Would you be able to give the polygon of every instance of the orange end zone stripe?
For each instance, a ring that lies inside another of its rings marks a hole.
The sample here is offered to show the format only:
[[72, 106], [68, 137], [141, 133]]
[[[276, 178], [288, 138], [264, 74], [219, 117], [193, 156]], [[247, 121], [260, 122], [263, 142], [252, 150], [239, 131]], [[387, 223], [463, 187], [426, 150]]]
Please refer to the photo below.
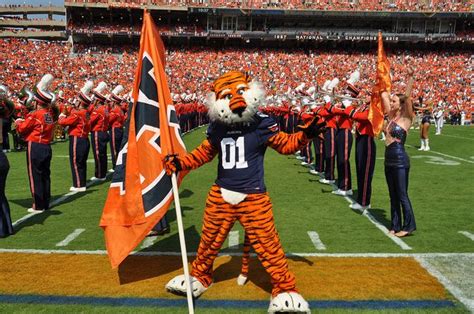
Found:
[[[112, 270], [106, 256], [94, 255], [68, 255], [64, 254], [44, 255], [35, 255], [12, 253], [0, 253], [0, 294], [25, 294], [72, 296], [157, 298], [175, 299], [179, 298], [166, 292], [164, 286], [170, 279], [182, 272], [180, 257], [170, 256], [129, 256], [117, 271]], [[349, 258], [317, 257], [305, 258], [289, 258], [289, 267], [296, 275], [298, 289], [307, 300], [447, 300], [448, 296], [443, 286], [412, 258]], [[255, 258], [251, 260], [250, 266], [249, 283], [244, 286], [237, 286], [236, 279], [240, 270], [241, 257], [224, 256], [217, 258], [214, 269], [214, 283], [201, 299], [240, 300], [268, 300], [272, 288], [268, 276]]]

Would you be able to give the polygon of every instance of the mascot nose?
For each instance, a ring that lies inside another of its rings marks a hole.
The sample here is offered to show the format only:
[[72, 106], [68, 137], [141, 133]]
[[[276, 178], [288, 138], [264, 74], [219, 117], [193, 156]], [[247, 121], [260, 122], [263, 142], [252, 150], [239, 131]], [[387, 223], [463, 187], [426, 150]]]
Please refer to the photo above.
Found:
[[232, 98], [229, 104], [229, 107], [231, 111], [235, 113], [240, 114], [244, 111], [247, 106], [245, 101], [243, 97], [235, 97], [233, 98]]

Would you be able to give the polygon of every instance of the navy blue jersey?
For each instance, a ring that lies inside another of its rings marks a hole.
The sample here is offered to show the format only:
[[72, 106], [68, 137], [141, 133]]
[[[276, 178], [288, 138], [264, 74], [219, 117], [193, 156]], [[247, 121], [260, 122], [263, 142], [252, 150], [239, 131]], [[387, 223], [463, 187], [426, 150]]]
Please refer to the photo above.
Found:
[[257, 113], [251, 123], [240, 123], [232, 126], [223, 124], [218, 122], [211, 122], [207, 131], [208, 140], [219, 152], [218, 163], [218, 176], [216, 182], [219, 186], [232, 191], [248, 194], [261, 193], [266, 191], [264, 180], [264, 156], [266, 149], [266, 141], [279, 132], [277, 123], [270, 117], [261, 113]]

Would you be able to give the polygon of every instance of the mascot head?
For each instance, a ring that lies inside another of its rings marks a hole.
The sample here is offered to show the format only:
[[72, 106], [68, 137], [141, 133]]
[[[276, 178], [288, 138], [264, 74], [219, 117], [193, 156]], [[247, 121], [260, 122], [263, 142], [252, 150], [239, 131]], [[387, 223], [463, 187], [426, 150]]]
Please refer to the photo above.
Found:
[[248, 74], [237, 71], [230, 71], [217, 78], [213, 85], [213, 92], [208, 95], [207, 102], [209, 109], [209, 116], [212, 121], [218, 121], [226, 124], [230, 124], [242, 122], [249, 122], [254, 118], [259, 106], [263, 104], [265, 99], [265, 93], [261, 83], [251, 80]]

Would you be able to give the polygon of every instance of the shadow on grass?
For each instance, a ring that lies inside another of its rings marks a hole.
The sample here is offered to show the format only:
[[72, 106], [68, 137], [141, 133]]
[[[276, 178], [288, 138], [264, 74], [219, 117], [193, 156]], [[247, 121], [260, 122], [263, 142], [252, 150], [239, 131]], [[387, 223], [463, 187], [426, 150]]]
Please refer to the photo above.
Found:
[[[251, 257], [249, 265], [249, 269], [248, 280], [263, 290], [271, 294], [272, 288], [271, 279], [269, 275], [266, 271], [257, 257]], [[216, 283], [222, 281], [234, 279], [237, 280], [241, 270], [242, 261], [242, 257], [237, 257], [233, 256], [230, 261], [217, 267], [214, 271], [214, 282]], [[286, 258], [297, 262], [301, 262], [305, 263], [310, 266], [313, 266], [313, 262], [303, 257], [293, 256]]]
[[55, 210], [46, 210], [45, 212], [38, 214], [37, 214], [22, 222], [15, 226], [15, 233], [17, 233], [24, 228], [29, 227], [40, 224], [42, 225], [47, 218], [51, 216], [61, 215], [63, 213], [62, 212]]
[[[181, 269], [182, 265], [180, 257], [172, 256], [147, 256], [131, 255], [126, 258], [119, 267], [119, 280], [121, 285], [149, 279], [159, 276]], [[177, 231], [172, 234], [158, 241], [151, 246], [140, 251], [141, 252], [170, 252], [168, 251], [179, 252], [179, 236]], [[196, 252], [201, 237], [194, 226], [185, 229], [185, 234], [187, 250], [189, 252]], [[188, 258], [191, 263], [194, 257]]]
[[368, 210], [377, 220], [378, 221], [385, 226], [385, 227], [390, 228], [391, 224], [391, 217], [389, 217], [390, 213], [389, 210], [382, 209], [380, 208], [372, 208]]

